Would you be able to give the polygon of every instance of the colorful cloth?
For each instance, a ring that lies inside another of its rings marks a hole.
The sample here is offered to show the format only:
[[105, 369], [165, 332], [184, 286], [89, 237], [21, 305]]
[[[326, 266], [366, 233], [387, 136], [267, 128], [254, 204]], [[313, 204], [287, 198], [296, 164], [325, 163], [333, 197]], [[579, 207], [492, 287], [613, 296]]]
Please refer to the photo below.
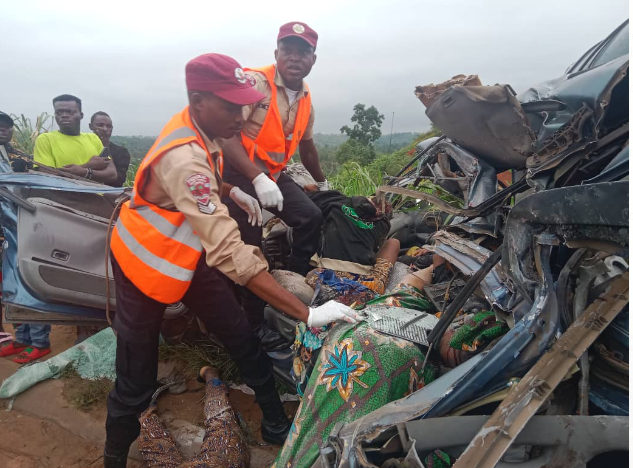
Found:
[[363, 304], [372, 299], [378, 294], [383, 294], [386, 288], [391, 272], [393, 268], [393, 264], [382, 258], [378, 258], [370, 273], [366, 275], [331, 270], [321, 268], [312, 270], [306, 277], [306, 282], [315, 289], [316, 295], [319, 304], [326, 302], [322, 292], [326, 294], [328, 300], [334, 297], [337, 301], [347, 305], [358, 304]]
[[247, 445], [243, 439], [239, 425], [228, 399], [228, 388], [223, 382], [211, 381], [206, 383], [204, 408], [205, 420], [205, 434], [200, 453], [189, 461], [185, 461], [168, 429], [163, 426], [159, 418], [155, 413], [155, 406], [148, 409], [140, 417], [141, 432], [138, 441], [139, 450], [143, 458], [149, 467], [163, 468], [214, 468], [218, 467], [235, 468], [245, 468], [249, 466], [250, 456]]
[[408, 308], [423, 311], [432, 311], [434, 308], [432, 304], [427, 300], [422, 292], [413, 286], [401, 283], [394, 288], [392, 292], [375, 298], [367, 302], [365, 305], [381, 304], [398, 307]]
[[488, 346], [492, 341], [506, 333], [509, 329], [508, 325], [504, 322], [498, 321], [493, 311], [482, 311], [477, 313], [465, 314], [457, 317], [451, 324], [440, 340], [439, 353], [443, 364], [450, 368], [456, 367], [480, 352]]
[[330, 330], [316, 361], [315, 370], [310, 377], [300, 406], [297, 412], [287, 439], [272, 468], [306, 468], [311, 466], [318, 457], [319, 449], [337, 422], [351, 422], [395, 400], [402, 398], [434, 380], [437, 370], [432, 364], [428, 362], [425, 372], [421, 373], [424, 355], [416, 345], [410, 342], [381, 334], [372, 329], [365, 323], [355, 324], [339, 324]]

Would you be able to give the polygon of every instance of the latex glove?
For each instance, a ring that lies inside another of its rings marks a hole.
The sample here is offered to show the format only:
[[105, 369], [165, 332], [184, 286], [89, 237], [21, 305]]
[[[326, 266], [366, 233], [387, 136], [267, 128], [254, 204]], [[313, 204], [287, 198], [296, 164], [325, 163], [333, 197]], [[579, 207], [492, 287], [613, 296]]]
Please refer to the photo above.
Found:
[[321, 191], [326, 191], [330, 190], [329, 181], [328, 183], [327, 179], [322, 182], [317, 182], [316, 184], [318, 187], [320, 192]]
[[357, 323], [361, 318], [354, 310], [347, 306], [332, 300], [331, 300], [318, 307], [309, 307], [309, 315], [307, 323], [308, 327], [320, 327], [332, 322], [339, 321], [344, 321], [350, 323]]
[[233, 187], [229, 194], [230, 198], [243, 210], [248, 214], [248, 222], [253, 226], [262, 226], [262, 212], [258, 201], [253, 197], [244, 192], [239, 187]]
[[281, 212], [283, 208], [283, 196], [277, 184], [270, 179], [266, 174], [262, 173], [253, 179], [252, 183], [259, 199], [263, 207], [276, 207]]

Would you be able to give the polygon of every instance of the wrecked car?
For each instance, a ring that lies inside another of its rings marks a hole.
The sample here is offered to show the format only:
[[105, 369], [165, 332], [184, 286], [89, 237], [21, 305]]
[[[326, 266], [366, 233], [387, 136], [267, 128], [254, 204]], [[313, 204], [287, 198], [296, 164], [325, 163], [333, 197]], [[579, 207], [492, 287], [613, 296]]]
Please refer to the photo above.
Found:
[[[426, 242], [426, 248], [447, 259], [465, 281], [428, 337], [430, 352], [445, 368], [440, 377], [410, 395], [354, 421], [333, 425], [313, 467], [496, 466], [600, 466], [624, 464], [628, 453], [628, 392], [628, 21], [575, 62], [562, 77], [534, 87], [517, 97], [510, 86], [482, 86], [477, 77], [460, 75], [446, 83], [416, 88], [416, 95], [426, 105], [429, 118], [443, 133], [442, 137], [422, 142], [413, 161], [379, 190], [390, 201], [408, 198], [410, 210], [392, 234], [412, 243]], [[461, 314], [469, 311], [468, 299], [483, 298], [499, 319], [508, 323], [509, 331], [476, 354], [467, 348], [453, 349], [445, 344]], [[455, 207], [425, 188], [424, 181], [430, 181], [464, 200], [463, 207]], [[442, 225], [439, 230], [429, 230], [429, 214]], [[499, 175], [511, 169], [510, 182]]]

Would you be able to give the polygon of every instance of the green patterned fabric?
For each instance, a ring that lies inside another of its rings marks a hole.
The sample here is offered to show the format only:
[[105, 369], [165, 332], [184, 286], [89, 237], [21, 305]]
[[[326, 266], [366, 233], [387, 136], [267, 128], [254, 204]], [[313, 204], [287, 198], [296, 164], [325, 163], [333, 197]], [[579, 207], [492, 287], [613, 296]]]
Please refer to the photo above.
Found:
[[465, 317], [463, 325], [457, 329], [450, 342], [450, 347], [460, 350], [474, 352], [482, 349], [492, 341], [498, 337], [506, 333], [509, 329], [508, 325], [504, 322], [498, 321], [493, 311], [482, 311]]
[[423, 376], [420, 372], [425, 356], [416, 345], [407, 341], [384, 335], [371, 329], [366, 323], [352, 324], [340, 324], [332, 329], [322, 347], [288, 437], [272, 468], [308, 468], [318, 459], [319, 449], [337, 422], [351, 422], [395, 400], [402, 398], [432, 381], [437, 371], [429, 362]]

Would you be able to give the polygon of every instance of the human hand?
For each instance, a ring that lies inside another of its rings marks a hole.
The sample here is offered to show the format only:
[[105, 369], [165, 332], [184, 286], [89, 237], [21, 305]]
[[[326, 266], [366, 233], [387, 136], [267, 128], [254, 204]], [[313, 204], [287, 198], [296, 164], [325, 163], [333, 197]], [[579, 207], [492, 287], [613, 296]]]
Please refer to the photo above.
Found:
[[262, 226], [262, 212], [259, 204], [257, 200], [237, 187], [233, 187], [230, 191], [229, 196], [236, 204], [248, 214], [248, 221], [253, 226]]
[[82, 166], [85, 168], [90, 168], [94, 170], [104, 170], [108, 165], [110, 160], [109, 158], [105, 158], [98, 156], [93, 156], [87, 163]]
[[339, 321], [344, 321], [350, 323], [357, 323], [361, 318], [353, 309], [343, 304], [331, 300], [318, 307], [310, 307], [307, 323], [308, 327], [320, 327], [332, 322]]
[[283, 208], [283, 196], [277, 184], [270, 179], [265, 173], [260, 173], [252, 182], [257, 195], [263, 207], [275, 207], [281, 212]]
[[304, 192], [308, 193], [313, 192], [317, 192], [319, 191], [319, 187], [315, 184], [309, 184], [303, 186]]

